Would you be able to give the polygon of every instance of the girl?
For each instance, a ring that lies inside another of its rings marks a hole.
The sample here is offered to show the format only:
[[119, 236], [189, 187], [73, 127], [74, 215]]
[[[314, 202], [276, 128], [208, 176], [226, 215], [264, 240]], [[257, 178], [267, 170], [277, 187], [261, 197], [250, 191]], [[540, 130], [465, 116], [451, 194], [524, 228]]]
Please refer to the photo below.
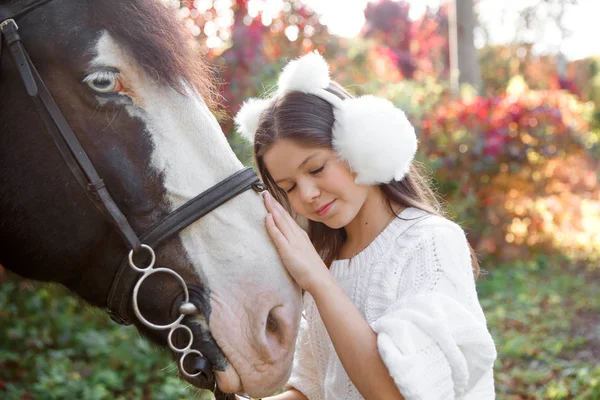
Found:
[[[288, 400], [299, 399], [494, 399], [493, 368], [496, 350], [477, 297], [475, 282], [479, 267], [461, 228], [443, 217], [438, 202], [413, 162], [417, 142], [414, 130], [402, 112], [384, 99], [368, 96], [353, 98], [329, 78], [329, 67], [319, 54], [311, 53], [286, 65], [279, 79], [277, 92], [270, 99], [251, 99], [245, 103], [235, 119], [241, 133], [253, 141], [256, 164], [269, 190], [263, 194], [268, 212], [266, 226], [288, 271], [304, 291], [304, 317], [301, 323], [291, 377], [283, 393], [270, 399]], [[309, 221], [305, 231], [295, 220], [302, 217]]]

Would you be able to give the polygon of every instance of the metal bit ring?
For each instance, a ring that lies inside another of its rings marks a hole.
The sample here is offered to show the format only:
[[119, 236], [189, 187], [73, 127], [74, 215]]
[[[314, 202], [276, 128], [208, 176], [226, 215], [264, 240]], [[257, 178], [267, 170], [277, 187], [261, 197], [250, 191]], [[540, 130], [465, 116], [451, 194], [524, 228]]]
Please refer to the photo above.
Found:
[[[201, 374], [202, 370], [196, 373], [190, 373], [185, 369], [184, 362], [185, 358], [191, 354], [204, 358], [203, 354], [199, 351], [191, 348], [194, 340], [193, 333], [189, 327], [181, 323], [185, 315], [180, 311], [179, 317], [172, 323], [165, 325], [159, 325], [149, 322], [142, 314], [138, 305], [138, 298], [139, 290], [143, 282], [151, 275], [157, 273], [166, 273], [176, 278], [181, 284], [184, 290], [184, 299], [182, 304], [189, 303], [189, 293], [188, 288], [183, 278], [176, 271], [166, 268], [153, 268], [156, 260], [155, 251], [149, 246], [142, 243], [142, 248], [146, 249], [151, 255], [151, 259], [149, 265], [143, 269], [136, 266], [133, 260], [133, 249], [129, 254], [129, 264], [134, 270], [143, 273], [142, 277], [137, 282], [133, 291], [133, 306], [135, 314], [142, 324], [152, 329], [159, 330], [163, 330], [170, 329], [167, 340], [169, 347], [175, 352], [180, 354], [179, 365], [181, 372], [189, 378], [195, 377]], [[189, 343], [183, 348], [176, 347], [173, 341], [173, 333], [179, 329], [184, 329], [189, 335]]]

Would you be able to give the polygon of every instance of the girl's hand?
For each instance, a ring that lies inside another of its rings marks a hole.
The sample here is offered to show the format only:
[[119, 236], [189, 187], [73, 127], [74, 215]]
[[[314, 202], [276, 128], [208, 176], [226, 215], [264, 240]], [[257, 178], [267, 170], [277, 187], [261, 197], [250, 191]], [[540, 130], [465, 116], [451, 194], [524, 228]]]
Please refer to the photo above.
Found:
[[322, 282], [330, 276], [327, 268], [312, 244], [307, 234], [278, 202], [266, 191], [263, 194], [265, 204], [269, 213], [266, 219], [266, 224], [267, 230], [272, 239], [287, 270], [302, 289], [312, 292], [318, 283]]

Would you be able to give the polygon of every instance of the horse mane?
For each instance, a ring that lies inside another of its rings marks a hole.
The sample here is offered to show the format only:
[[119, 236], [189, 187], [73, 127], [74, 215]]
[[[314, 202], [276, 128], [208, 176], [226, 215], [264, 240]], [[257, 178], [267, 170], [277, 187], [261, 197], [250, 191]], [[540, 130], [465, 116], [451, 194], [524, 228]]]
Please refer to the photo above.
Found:
[[125, 47], [147, 73], [158, 78], [159, 83], [167, 84], [184, 95], [186, 83], [196, 89], [210, 108], [218, 107], [220, 98], [218, 93], [214, 70], [194, 48], [192, 35], [186, 32], [183, 26], [177, 19], [173, 10], [164, 1], [154, 0], [108, 0], [102, 1], [94, 0], [89, 2], [92, 21], [108, 31], [120, 44]]

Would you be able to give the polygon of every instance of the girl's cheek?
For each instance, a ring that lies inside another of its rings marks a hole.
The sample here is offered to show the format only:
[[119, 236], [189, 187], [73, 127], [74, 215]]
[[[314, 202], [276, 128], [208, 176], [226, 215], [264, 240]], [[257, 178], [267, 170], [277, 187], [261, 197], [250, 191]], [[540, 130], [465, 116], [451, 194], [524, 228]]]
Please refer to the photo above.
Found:
[[349, 184], [353, 184], [353, 179], [351, 174], [345, 173], [345, 171], [332, 171], [327, 177], [326, 183], [329, 191], [338, 191], [343, 190], [348, 187]]

